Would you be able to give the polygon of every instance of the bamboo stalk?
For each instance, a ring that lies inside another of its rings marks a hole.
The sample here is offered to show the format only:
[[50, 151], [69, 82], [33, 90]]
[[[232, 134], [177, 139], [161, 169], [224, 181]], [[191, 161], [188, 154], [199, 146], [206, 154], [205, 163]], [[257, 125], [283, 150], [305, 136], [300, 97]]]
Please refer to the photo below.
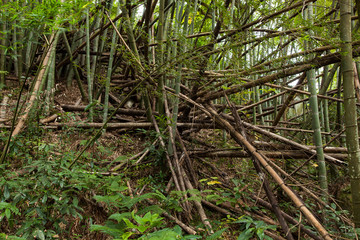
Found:
[[19, 134], [23, 127], [29, 115], [32, 108], [36, 101], [36, 97], [38, 94], [39, 89], [42, 81], [44, 77], [45, 71], [50, 62], [51, 58], [50, 58], [52, 50], [52, 48], [57, 47], [54, 43], [54, 39], [56, 34], [52, 34], [50, 38], [50, 44], [48, 47], [48, 49], [41, 68], [36, 78], [34, 87], [30, 97], [27, 103], [27, 105], [24, 111], [24, 114], [20, 116], [19, 120], [13, 132], [12, 133], [12, 137], [14, 138]]
[[1, 41], [0, 54], [0, 90], [1, 90], [5, 87], [6, 83], [5, 77], [6, 69], [6, 61], [5, 49], [7, 45], [7, 40], [6, 42], [7, 36], [6, 37], [7, 22], [5, 21], [3, 21], [0, 26], [1, 26], [0, 37]]
[[[110, 84], [112, 73], [113, 73], [113, 69], [114, 55], [116, 52], [115, 47], [116, 49], [117, 35], [115, 31], [113, 31], [112, 38], [111, 46], [110, 50], [110, 54], [107, 72], [105, 86], [104, 104], [103, 121], [103, 122], [107, 122], [109, 103]], [[120, 6], [118, 6], [117, 12], [119, 12], [119, 10]]]
[[299, 198], [297, 196], [286, 184], [283, 180], [276, 172], [267, 162], [247, 140], [233, 128], [231, 124], [225, 120], [220, 117], [212, 108], [208, 106], [207, 108], [201, 108], [209, 115], [215, 117], [215, 121], [222, 125], [225, 128], [229, 130], [232, 136], [239, 144], [244, 145], [249, 152], [255, 157], [273, 178], [280, 186], [298, 208], [305, 216], [312, 225], [314, 226], [324, 239], [328, 240], [332, 239], [327, 231], [317, 219], [311, 212], [303, 203], [303, 201]]
[[93, 77], [91, 74], [91, 70], [90, 59], [91, 61], [90, 52], [90, 26], [89, 13], [89, 9], [87, 9], [86, 12], [86, 24], [85, 28], [86, 36], [86, 72], [87, 76], [88, 92], [89, 113], [88, 116], [90, 122], [93, 122], [94, 115], [93, 104]]

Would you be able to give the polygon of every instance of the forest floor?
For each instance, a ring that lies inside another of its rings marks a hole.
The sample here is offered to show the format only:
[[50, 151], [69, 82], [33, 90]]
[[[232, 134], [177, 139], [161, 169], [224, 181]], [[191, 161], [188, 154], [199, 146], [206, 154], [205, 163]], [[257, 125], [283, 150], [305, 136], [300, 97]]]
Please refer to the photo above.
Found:
[[[269, 204], [261, 181], [253, 166], [251, 158], [216, 156], [216, 149], [242, 150], [230, 137], [228, 133], [218, 129], [182, 130], [182, 138], [191, 157], [191, 169], [187, 169], [194, 187], [185, 191], [177, 191], [174, 185], [171, 172], [166, 162], [165, 151], [158, 143], [159, 134], [151, 128], [123, 127], [105, 130], [85, 151], [73, 166], [69, 167], [84, 148], [89, 140], [96, 135], [97, 128], [88, 128], [78, 123], [86, 123], [88, 113], [84, 111], [64, 111], [64, 105], [83, 106], [78, 89], [74, 87], [68, 89], [62, 84], [57, 84], [53, 108], [48, 116], [42, 115], [41, 111], [34, 112], [28, 120], [25, 129], [13, 140], [5, 161], [1, 166], [0, 189], [1, 193], [0, 212], [0, 232], [26, 239], [34, 238], [39, 239], [108, 239], [112, 237], [122, 239], [214, 239], [286, 239], [278, 221], [273, 213], [265, 206]], [[330, 193], [334, 198], [330, 207], [325, 207], [294, 183], [293, 187], [302, 195], [304, 200], [334, 239], [356, 239], [349, 213], [340, 206], [348, 208], [348, 180], [344, 174], [329, 185]], [[305, 220], [277, 184], [272, 183], [271, 187], [279, 202], [279, 207], [298, 223], [288, 221], [295, 239], [321, 239], [312, 226]], [[0, 118], [5, 120], [1, 122], [0, 146], [2, 150], [10, 133], [10, 128], [19, 91], [13, 81], [9, 81], [8, 86], [14, 86], [1, 92], [1, 102], [8, 96], [8, 100], [2, 104]], [[305, 170], [298, 171], [296, 178], [316, 196], [321, 195], [316, 183], [316, 168], [314, 164]], [[145, 115], [136, 115], [128, 114], [117, 114], [111, 122], [146, 122]], [[295, 170], [293, 165], [284, 159], [272, 159], [277, 165], [287, 168], [289, 172]], [[316, 237], [310, 237], [301, 230], [297, 230], [300, 221]], [[95, 112], [94, 122], [102, 123], [102, 112], [99, 107]], [[37, 106], [37, 110], [44, 109], [44, 103], [40, 101]], [[181, 155], [179, 160], [184, 161], [185, 157]], [[289, 159], [296, 162], [300, 159]], [[22, 97], [21, 104], [26, 101]], [[176, 237], [170, 233], [178, 233]], [[52, 118], [47, 117], [57, 114]]]

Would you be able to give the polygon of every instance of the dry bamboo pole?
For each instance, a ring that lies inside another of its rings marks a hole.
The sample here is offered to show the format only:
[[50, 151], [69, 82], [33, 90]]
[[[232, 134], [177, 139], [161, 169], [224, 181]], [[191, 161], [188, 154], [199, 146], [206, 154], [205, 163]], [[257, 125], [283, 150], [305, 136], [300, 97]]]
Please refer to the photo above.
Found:
[[[297, 128], [292, 128], [282, 127], [272, 126], [260, 125], [256, 125], [257, 127], [267, 129], [279, 130], [286, 131], [293, 131], [312, 134], [315, 132], [312, 130], [303, 129]], [[329, 132], [328, 132], [321, 132], [321, 134], [327, 136], [332, 136], [336, 134]]]
[[[276, 126], [279, 122], [282, 116], [288, 107], [288, 106], [293, 99], [295, 98], [296, 94], [295, 90], [294, 92], [293, 90], [288, 96], [282, 105], [281, 109], [278, 111], [276, 116], [272, 124], [272, 126]], [[294, 88], [294, 89], [298, 89], [301, 87], [304, 80], [306, 76], [307, 75], [303, 74], [302, 75], [298, 82]]]
[[[292, 190], [288, 187], [280, 176], [276, 172], [272, 167], [270, 167], [266, 160], [257, 151], [242, 135], [237, 132], [231, 124], [224, 119], [219, 116], [217, 112], [210, 107], [206, 108], [190, 99], [184, 95], [180, 94], [180, 97], [199, 108], [207, 115], [212, 118], [216, 118], [214, 120], [224, 128], [230, 131], [230, 133], [232, 136], [239, 144], [244, 145], [251, 154], [258, 159], [261, 164], [292, 200], [299, 209], [305, 216], [308, 220], [317, 230], [324, 239], [328, 240], [332, 239], [329, 234], [326, 230], [316, 218], [303, 203]], [[246, 126], [244, 121], [243, 124]]]
[[[49, 62], [50, 62], [48, 66], [46, 67], [50, 70], [48, 70], [46, 86], [45, 95], [45, 107], [44, 111], [46, 116], [50, 115], [50, 110], [54, 103], [55, 79], [55, 71], [56, 51], [56, 47], [51, 48], [51, 53]], [[56, 46], [58, 40], [60, 35], [60, 30], [56, 35], [55, 37], [54, 44]]]
[[[145, 110], [137, 109], [131, 109], [123, 108], [119, 108], [116, 112], [116, 113], [121, 114], [136, 116], [145, 116], [146, 112]], [[65, 111], [70, 111], [68, 112], [75, 111], [83, 111], [85, 110], [87, 106], [81, 105], [73, 105], [61, 104], [62, 109]], [[103, 107], [99, 106], [97, 106], [93, 109], [100, 111], [103, 110]], [[157, 115], [158, 115], [157, 111], [152, 114]], [[112, 107], [110, 110], [114, 110]]]
[[[197, 209], [199, 213], [200, 218], [202, 222], [208, 229], [207, 229], [211, 235], [213, 232], [213, 230], [209, 220], [207, 217], [205, 212], [201, 204], [201, 202], [194, 200], [196, 201], [193, 201], [195, 206]], [[183, 168], [181, 168], [183, 176], [184, 176], [184, 180], [186, 185], [189, 190], [193, 190], [194, 189], [191, 183], [188, 178], [186, 173]], [[190, 192], [189, 194], [194, 197], [196, 196], [194, 194]]]
[[[175, 141], [176, 123], [172, 124], [171, 121], [171, 117], [169, 107], [167, 101], [165, 89], [163, 87], [162, 92], [163, 90], [164, 104], [164, 109], [167, 120], [167, 123], [169, 131], [169, 139], [168, 150], [168, 154], [173, 155], [174, 159], [173, 165], [174, 165], [176, 171], [180, 186], [182, 191], [186, 191], [184, 180], [185, 182], [184, 177], [182, 173], [178, 155], [177, 154], [176, 146]], [[185, 209], [184, 210], [190, 215], [191, 208], [187, 199], [187, 197], [185, 194], [185, 200], [184, 205]]]
[[[272, 81], [289, 76], [304, 72], [308, 70], [313, 68], [317, 68], [334, 63], [339, 62], [341, 57], [340, 53], [333, 53], [322, 57], [318, 57], [311, 60], [307, 63], [305, 63], [299, 66], [291, 67], [270, 75], [260, 78], [259, 79], [242, 84], [233, 86], [228, 89], [224, 90], [219, 90], [214, 92], [202, 91], [195, 95], [198, 97], [202, 97], [202, 101], [213, 100], [219, 98], [224, 94], [230, 95], [250, 88], [256, 86], [271, 82]], [[353, 56], [356, 57], [360, 55], [360, 48], [353, 50]], [[270, 86], [273, 84], [267, 84]]]
[[188, 170], [189, 170], [190, 176], [195, 186], [195, 188], [198, 188], [198, 184], [199, 184], [197, 177], [197, 175], [195, 172], [193, 164], [191, 160], [188, 152], [182, 139], [178, 130], [177, 128], [176, 131], [176, 137], [178, 140], [180, 144], [181, 149], [183, 152], [185, 156], [186, 161]]
[[[261, 134], [271, 138], [278, 141], [288, 144], [298, 149], [301, 149], [309, 153], [310, 154], [316, 154], [316, 151], [313, 149], [309, 148], [309, 147], [296, 142], [288, 139], [279, 135], [269, 132], [251, 124], [244, 122], [243, 123], [247, 129], [248, 128], [249, 128]], [[348, 164], [344, 162], [332, 157], [326, 154], [324, 154], [326, 160], [338, 165], [346, 165]]]
[[[59, 128], [63, 127], [86, 128], [86, 129], [91, 128], [101, 129], [104, 125], [104, 123], [88, 122], [78, 122], [64, 123], [54, 122], [56, 123], [52, 123], [48, 124], [48, 126], [59, 127]], [[152, 122], [126, 122], [124, 123], [106, 123], [106, 128], [109, 129], [134, 128], [150, 128], [154, 127]], [[214, 126], [212, 124], [192, 123], [184, 123], [178, 122], [177, 125], [178, 128], [203, 129], [201, 128], [208, 129]], [[110, 115], [108, 119], [109, 121], [110, 119]]]
[[[188, 226], [175, 217], [164, 211], [161, 214], [165, 216], [167, 218], [173, 221], [177, 224], [182, 228], [183, 228], [183, 230], [190, 234], [196, 235], [196, 231], [192, 228]], [[151, 204], [149, 205], [154, 205], [156, 204], [152, 201], [148, 199], [145, 200], [149, 203]]]
[[[272, 161], [268, 161], [269, 165], [270, 165], [277, 171], [282, 175], [283, 175], [285, 180], [288, 179], [294, 183], [298, 186], [313, 199], [324, 207], [328, 207], [333, 213], [339, 216], [344, 223], [351, 225], [352, 223], [350, 219], [343, 215], [339, 215], [335, 209], [330, 206], [320, 198], [318, 194], [314, 193], [306, 187], [302, 183], [298, 181], [292, 176], [298, 169], [297, 169], [290, 174], [289, 174], [282, 169], [274, 163]], [[300, 168], [303, 166], [299, 167]]]
[[[273, 193], [269, 183], [266, 176], [263, 172], [260, 165], [259, 161], [256, 157], [252, 157], [253, 164], [263, 183], [264, 189], [272, 207], [272, 209], [279, 221], [281, 227], [285, 235], [288, 240], [293, 240], [294, 238], [286, 221], [281, 213], [280, 209], [278, 205], [278, 201]], [[229, 106], [231, 106], [231, 109], [235, 119], [235, 127], [236, 125], [238, 131], [241, 131], [246, 140], [247, 137], [242, 124], [241, 126], [241, 120], [236, 109], [230, 102], [227, 96], [225, 94], [225, 97], [227, 101]]]
[[158, 126], [156, 121], [153, 115], [151, 116], [152, 122], [152, 123], [154, 126], [156, 131], [159, 135], [159, 137], [158, 138], [161, 145], [164, 150], [165, 154], [169, 169], [170, 169], [175, 186], [178, 191], [182, 191], [178, 180], [178, 176], [177, 176], [173, 166], [172, 162], [168, 153], [166, 149], [166, 146], [164, 141], [161, 135], [161, 133]]
[[[281, 149], [277, 150], [258, 150], [261, 154], [269, 158], [276, 159], [316, 159], [316, 156], [310, 154], [299, 150], [284, 150]], [[189, 151], [190, 156], [195, 157], [199, 157], [220, 158], [247, 158], [252, 157], [246, 151], [240, 150], [214, 150], [210, 151]], [[346, 153], [328, 153], [329, 156], [336, 158], [340, 160], [346, 161], [348, 156]]]
[[[265, 85], [270, 87], [279, 88], [286, 90], [292, 91], [309, 96], [311, 95], [311, 93], [306, 91], [292, 88], [279, 86], [279, 85], [268, 83], [265, 84]], [[327, 99], [333, 101], [339, 102], [342, 103], [344, 102], [344, 100], [337, 98], [318, 94], [317, 97], [321, 99]], [[358, 106], [360, 106], [360, 104], [355, 104]]]
[[7, 120], [6, 118], [6, 114], [7, 110], [9, 97], [6, 95], [5, 95], [2, 100], [2, 101], [0, 105], [0, 120], [5, 120], [3, 121]]
[[56, 34], [55, 33], [51, 35], [50, 40], [50, 44], [48, 47], [48, 49], [42, 64], [42, 67], [39, 72], [36, 78], [34, 87], [29, 99], [23, 115], [21, 115], [19, 120], [13, 132], [12, 131], [12, 136], [13, 138], [17, 136], [20, 132], [24, 125], [36, 100], [36, 95], [37, 97], [38, 93], [42, 80], [43, 80], [46, 69], [50, 62], [51, 58], [50, 58], [52, 50], [52, 49], [56, 47], [56, 45], [54, 45], [54, 39]]
[[[231, 48], [247, 45], [253, 43], [257, 46], [262, 41], [281, 36], [288, 35], [292, 37], [301, 36], [305, 35], [301, 31], [305, 32], [305, 31], [309, 30], [309, 27], [303, 27], [303, 28], [287, 30], [285, 31], [278, 31], [274, 33], [271, 33], [261, 37], [249, 40], [243, 42], [239, 42], [213, 50], [205, 52], [200, 51], [205, 47], [203, 46], [198, 49], [199, 53], [195, 54], [193, 53], [190, 57], [191, 60], [196, 60], [201, 57], [206, 57], [220, 52], [224, 52]], [[276, 67], [269, 69], [256, 71], [256, 69], [261, 69], [265, 66], [268, 66], [278, 62], [282, 62], [288, 58], [292, 58], [303, 55], [305, 54], [303, 53], [321, 52], [335, 48], [339, 48], [339, 44], [335, 46], [328, 42], [326, 42], [328, 45], [311, 50], [302, 52], [302, 54], [298, 53], [293, 54], [285, 58], [281, 57], [271, 62], [267, 62], [259, 65], [260, 66], [254, 66], [254, 70], [251, 69], [242, 71], [241, 74], [244, 75], [249, 75], [263, 73], [267, 73], [267, 72], [281, 69], [283, 67]], [[357, 46], [360, 41], [356, 41], [352, 43]], [[290, 64], [289, 67], [295, 66], [300, 63], [296, 63], [294, 64]], [[325, 41], [322, 39], [318, 39], [320, 41]], [[315, 36], [314, 39], [317, 39]]]
[[256, 158], [267, 171], [280, 186], [283, 190], [291, 199], [298, 208], [304, 215], [308, 220], [317, 230], [324, 239], [328, 240], [332, 239], [327, 231], [317, 219], [311, 212], [304, 204], [302, 200], [296, 195], [290, 187], [288, 187], [281, 177], [277, 173], [268, 163], [264, 157], [259, 153], [258, 153], [256, 148], [251, 145], [240, 133], [236, 131], [234, 127], [228, 122], [217, 114], [217, 112], [208, 105], [204, 105], [206, 106], [201, 108], [205, 113], [211, 117], [214, 117], [216, 122], [229, 131], [232, 136], [237, 143], [244, 146], [249, 152], [252, 156]]
[[[302, 232], [306, 234], [313, 239], [317, 240], [321, 240], [321, 238], [316, 235], [312, 231], [308, 230], [305, 226], [288, 214], [282, 211], [281, 212], [282, 214], [286, 220], [295, 226], [298, 226]], [[272, 208], [270, 203], [267, 202], [255, 195], [250, 195], [250, 197], [254, 199], [256, 202], [257, 203], [269, 209], [271, 209]]]

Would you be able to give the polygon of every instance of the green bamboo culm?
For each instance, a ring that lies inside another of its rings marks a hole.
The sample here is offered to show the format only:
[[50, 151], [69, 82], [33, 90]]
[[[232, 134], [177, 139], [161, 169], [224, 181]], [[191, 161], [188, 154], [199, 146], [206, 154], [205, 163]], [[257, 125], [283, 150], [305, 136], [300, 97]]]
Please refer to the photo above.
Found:
[[[114, 56], [116, 52], [117, 35], [115, 30], [113, 30], [112, 40], [111, 44], [109, 61], [106, 79], [105, 86], [104, 106], [103, 120], [104, 124], [107, 120], [108, 115], [109, 99], [110, 88], [110, 84], [112, 73], [113, 64], [114, 60]], [[119, 8], [118, 7], [117, 12], [119, 12]]]
[[89, 107], [90, 105], [89, 112], [89, 121], [92, 122], [93, 122], [94, 111], [93, 108], [93, 99], [92, 95], [93, 87], [93, 80], [91, 75], [90, 54], [90, 34], [89, 13], [89, 9], [87, 9], [86, 14], [86, 27], [85, 25], [86, 31], [86, 67], [88, 86], [88, 93]]
[[351, 188], [353, 212], [355, 227], [360, 228], [360, 155], [358, 135], [357, 116], [355, 92], [353, 75], [353, 66], [351, 38], [351, 0], [340, 0], [340, 29], [341, 51], [341, 71], [343, 79], [343, 87], [345, 118], [345, 125], [346, 141], [349, 157], [349, 171]]
[[[68, 53], [70, 57], [71, 64], [73, 72], [75, 76], [77, 84], [83, 100], [86, 100], [87, 98], [87, 97], [83, 88], [78, 70], [77, 71], [77, 67], [76, 60], [74, 60], [72, 54], [72, 50], [67, 39], [65, 32], [63, 30], [62, 34], [65, 46]], [[71, 87], [72, 75], [71, 77], [71, 79], [68, 79], [67, 79], [67, 87]], [[68, 73], [71, 75], [73, 74]], [[74, 35], [77, 36], [77, 34]], [[68, 75], [68, 78], [70, 77]]]
[[[317, 157], [318, 165], [319, 183], [322, 190], [322, 195], [324, 200], [328, 199], [327, 198], [328, 188], [327, 177], [327, 173], [324, 155], [322, 141], [321, 130], [319, 116], [319, 110], [317, 96], [316, 80], [316, 76], [315, 69], [310, 69], [312, 70], [307, 71], [306, 75], [308, 82], [308, 86], [310, 94], [309, 102], [311, 111], [312, 123], [312, 128], [314, 132], [314, 143], [316, 146]], [[308, 8], [308, 13], [306, 17], [308, 20], [312, 21], [313, 13], [313, 8], [312, 3], [309, 3]], [[311, 50], [312, 45], [311, 41], [307, 43], [307, 47]], [[312, 35], [311, 29], [309, 34]]]
[[[172, 130], [173, 130], [172, 134], [174, 138], [173, 141], [175, 141], [176, 131], [176, 126], [178, 118], [179, 106], [179, 98], [181, 79], [182, 75], [181, 72], [182, 64], [180, 63], [177, 67], [177, 74], [175, 80], [174, 88], [175, 92], [175, 96], [173, 104], [172, 125]], [[181, 8], [182, 5], [179, 0], [175, 5], [176, 10], [175, 15], [175, 23], [174, 27], [175, 37], [179, 37], [180, 36], [181, 26]], [[180, 49], [179, 53], [178, 52], [178, 43], [176, 43], [173, 47], [173, 51], [172, 51], [174, 59], [178, 54], [181, 55], [182, 51], [186, 51], [186, 46], [185, 44], [185, 49]], [[168, 153], [171, 154], [175, 151], [171, 143], [171, 139], [169, 139], [168, 146]], [[184, 25], [183, 32], [187, 33], [187, 25]]]
[[6, 21], [4, 21], [1, 24], [0, 38], [1, 40], [0, 45], [1, 43], [0, 52], [0, 90], [4, 88], [5, 84], [6, 60], [5, 56], [6, 40]]
[[47, 79], [45, 95], [45, 114], [49, 116], [51, 108], [53, 105], [54, 100], [53, 98], [54, 96], [53, 89], [55, 85], [55, 68], [56, 50], [56, 46], [60, 35], [60, 31], [58, 31], [55, 38], [51, 52], [50, 63], [47, 67], [48, 72]]
[[[160, 0], [159, 11], [158, 30], [158, 34], [157, 38], [158, 42], [157, 54], [156, 55], [158, 56], [157, 63], [158, 61], [158, 66], [162, 66], [164, 62], [164, 43], [163, 45], [164, 35], [165, 15], [165, 0]], [[158, 85], [157, 92], [158, 96], [157, 109], [160, 115], [164, 115], [164, 98], [162, 90], [164, 86], [165, 78], [164, 74], [161, 74], [158, 81]]]

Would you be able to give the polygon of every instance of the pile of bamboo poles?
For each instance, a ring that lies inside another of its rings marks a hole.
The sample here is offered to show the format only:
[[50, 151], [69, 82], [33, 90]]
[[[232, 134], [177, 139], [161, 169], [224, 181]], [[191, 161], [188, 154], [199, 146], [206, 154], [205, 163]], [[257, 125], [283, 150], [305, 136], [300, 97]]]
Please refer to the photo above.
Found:
[[[304, 168], [317, 161], [322, 199], [301, 184], [300, 189], [324, 207], [327, 203], [327, 165], [340, 169], [348, 165], [348, 155], [344, 145], [344, 105], [349, 99], [343, 97], [344, 87], [339, 68], [343, 55], [340, 51], [344, 46], [342, 42], [330, 42], [326, 38], [337, 38], [340, 19], [335, 18], [340, 9], [337, 5], [328, 6], [330, 10], [319, 13], [319, 19], [313, 17], [313, 0], [284, 3], [273, 3], [276, 7], [264, 10], [262, 6], [244, 6], [236, 1], [225, 0], [219, 8], [212, 0], [210, 6], [201, 0], [183, 1], [148, 0], [134, 3], [122, 0], [118, 2], [106, 1], [97, 2], [92, 8], [84, 7], [84, 17], [70, 29], [54, 26], [55, 31], [47, 37], [44, 46], [40, 45], [40, 39], [34, 30], [15, 27], [12, 36], [5, 34], [3, 45], [10, 45], [12, 40], [29, 35], [30, 42], [22, 49], [17, 49], [12, 59], [2, 52], [0, 63], [1, 89], [9, 81], [18, 81], [22, 84], [13, 118], [6, 118], [6, 107], [1, 108], [0, 127], [11, 129], [1, 157], [1, 162], [5, 161], [11, 141], [24, 129], [32, 113], [44, 115], [41, 127], [59, 129], [64, 127], [97, 129], [96, 134], [90, 139], [68, 168], [73, 166], [88, 147], [105, 131], [126, 131], [139, 128], [156, 130], [158, 136], [153, 145], [165, 150], [164, 165], [168, 168], [170, 176], [168, 190], [173, 189], [184, 192], [199, 187], [198, 174], [195, 170], [195, 161], [206, 162], [203, 158], [252, 159], [253, 166], [261, 180], [268, 202], [254, 195], [257, 202], [272, 209], [282, 230], [282, 236], [293, 240], [298, 233], [287, 225], [294, 224], [305, 234], [315, 239], [331, 239], [330, 235], [289, 184], [300, 184], [294, 176], [300, 176]], [[213, 229], [204, 210], [204, 206], [214, 209], [224, 214], [239, 215], [239, 210], [205, 201], [189, 201], [190, 193], [185, 196], [181, 205], [190, 223], [191, 213], [195, 209], [210, 233]], [[270, 181], [285, 193], [307, 220], [318, 232], [319, 236], [308, 230], [292, 216], [284, 213], [279, 207]], [[193, 148], [192, 135], [223, 130], [223, 142], [230, 141], [236, 148], [228, 149], [206, 143], [200, 144], [200, 149]], [[68, 104], [58, 103], [55, 88], [56, 82], [79, 92], [79, 101]], [[358, 74], [359, 63], [352, 63], [348, 69], [353, 75], [351, 82], [356, 87], [357, 95], [352, 97], [354, 108], [360, 106], [360, 86]], [[347, 47], [354, 58], [360, 55], [360, 41], [349, 39]], [[66, 112], [78, 112], [87, 117], [77, 121], [62, 121], [61, 116]], [[296, 160], [289, 175], [282, 167], [289, 159]], [[137, 164], [142, 163], [149, 151], [145, 149], [135, 157]], [[194, 235], [194, 230], [178, 219], [168, 215], [187, 231]], [[295, 26], [288, 21], [301, 21], [308, 23]], [[123, 164], [119, 163], [111, 172], [121, 171]], [[10, 19], [2, 22], [2, 29], [9, 27]], [[15, 77], [3, 75], [4, 70], [15, 73]], [[358, 21], [358, 16], [349, 16], [348, 21]], [[23, 99], [25, 88], [29, 88], [27, 98]], [[3, 105], [7, 105], [8, 99], [3, 98]], [[274, 232], [266, 233], [275, 238]], [[21, 101], [27, 101], [22, 108]], [[356, 30], [360, 24], [356, 22]]]

